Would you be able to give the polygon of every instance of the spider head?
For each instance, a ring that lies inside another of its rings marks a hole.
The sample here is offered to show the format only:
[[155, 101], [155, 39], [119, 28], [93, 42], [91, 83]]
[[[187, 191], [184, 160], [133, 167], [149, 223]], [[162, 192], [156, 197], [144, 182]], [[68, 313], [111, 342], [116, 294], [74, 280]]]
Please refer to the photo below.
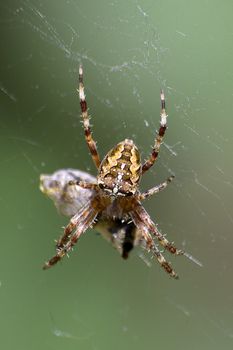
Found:
[[129, 196], [134, 195], [137, 191], [141, 175], [141, 163], [139, 151], [135, 145], [132, 140], [127, 139], [118, 144], [107, 153], [100, 165], [98, 174], [97, 179], [99, 187], [106, 193], [112, 196]]

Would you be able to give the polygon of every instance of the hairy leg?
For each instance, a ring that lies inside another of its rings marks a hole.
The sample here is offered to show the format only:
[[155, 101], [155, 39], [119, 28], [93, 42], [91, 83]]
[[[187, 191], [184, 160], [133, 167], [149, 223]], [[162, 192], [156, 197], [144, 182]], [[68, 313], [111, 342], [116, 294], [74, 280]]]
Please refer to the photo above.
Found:
[[164, 235], [161, 234], [154, 223], [151, 219], [149, 215], [140, 203], [138, 203], [134, 208], [134, 209], [130, 214], [131, 217], [135, 224], [139, 222], [142, 222], [149, 232], [153, 233], [153, 234], [158, 240], [161, 245], [167, 250], [171, 253], [175, 255], [184, 255], [184, 253], [182, 250], [178, 250], [173, 244], [166, 239]]
[[92, 135], [90, 125], [90, 120], [88, 113], [88, 109], [84, 91], [83, 76], [83, 69], [81, 65], [80, 64], [79, 71], [79, 91], [78, 89], [79, 94], [80, 104], [82, 115], [84, 129], [86, 142], [90, 151], [93, 161], [98, 169], [100, 165], [100, 158], [97, 149], [96, 143], [93, 138]]
[[174, 177], [172, 174], [167, 180], [160, 184], [154, 187], [143, 193], [139, 194], [138, 199], [140, 201], [141, 201], [161, 191], [166, 188], [169, 183], [174, 179]]
[[170, 263], [168, 263], [162, 254], [159, 250], [152, 238], [147, 228], [142, 221], [138, 218], [134, 218], [134, 223], [140, 231], [142, 236], [141, 237], [142, 243], [146, 242], [145, 243], [147, 251], [151, 251], [153, 255], [154, 255], [161, 266], [170, 276], [176, 279], [178, 279], [178, 275], [177, 274], [173, 269]]
[[86, 206], [81, 209], [76, 215], [71, 218], [70, 223], [66, 227], [62, 236], [57, 243], [57, 253], [47, 262], [45, 264], [43, 268], [47, 269], [54, 265], [66, 255], [76, 243], [81, 235], [91, 226], [98, 214], [98, 209], [93, 206], [92, 202], [89, 202]]
[[99, 188], [99, 186], [95, 183], [91, 183], [83, 181], [78, 181], [73, 180], [69, 181], [68, 185], [73, 186], [79, 186], [83, 188], [83, 189], [98, 190]]
[[150, 169], [152, 167], [156, 160], [158, 156], [160, 148], [165, 132], [167, 128], [167, 116], [165, 108], [165, 98], [164, 93], [165, 92], [161, 91], [160, 96], [161, 104], [160, 123], [160, 127], [158, 132], [156, 135], [155, 141], [150, 157], [145, 162], [142, 167], [142, 173], [144, 173]]

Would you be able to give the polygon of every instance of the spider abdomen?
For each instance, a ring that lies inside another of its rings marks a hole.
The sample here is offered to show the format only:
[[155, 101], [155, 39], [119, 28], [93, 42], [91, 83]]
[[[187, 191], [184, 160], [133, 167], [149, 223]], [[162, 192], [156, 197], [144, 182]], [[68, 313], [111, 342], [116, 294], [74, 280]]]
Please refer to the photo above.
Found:
[[141, 163], [139, 151], [135, 145], [132, 140], [127, 139], [119, 143], [113, 148], [109, 151], [101, 163], [99, 170], [98, 178], [98, 182], [99, 186], [109, 193], [109, 192], [115, 195], [131, 195], [136, 192], [141, 175]]

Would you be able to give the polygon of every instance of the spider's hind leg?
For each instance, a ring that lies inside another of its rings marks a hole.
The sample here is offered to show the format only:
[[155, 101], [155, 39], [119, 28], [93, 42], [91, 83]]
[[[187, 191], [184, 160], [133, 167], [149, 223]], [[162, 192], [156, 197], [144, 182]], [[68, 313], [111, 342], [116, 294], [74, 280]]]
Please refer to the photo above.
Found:
[[165, 96], [163, 90], [162, 90], [160, 94], [161, 105], [160, 122], [160, 126], [159, 130], [156, 135], [154, 144], [150, 157], [145, 162], [142, 167], [142, 172], [143, 174], [151, 168], [157, 159], [162, 141], [166, 131], [167, 127], [167, 116], [165, 108]]
[[93, 138], [92, 136], [88, 112], [88, 109], [85, 95], [84, 91], [83, 76], [83, 69], [81, 65], [80, 64], [79, 71], [79, 88], [78, 90], [79, 94], [80, 104], [82, 115], [84, 129], [86, 142], [90, 151], [93, 161], [95, 164], [98, 169], [100, 165], [100, 158], [97, 149], [96, 143]]

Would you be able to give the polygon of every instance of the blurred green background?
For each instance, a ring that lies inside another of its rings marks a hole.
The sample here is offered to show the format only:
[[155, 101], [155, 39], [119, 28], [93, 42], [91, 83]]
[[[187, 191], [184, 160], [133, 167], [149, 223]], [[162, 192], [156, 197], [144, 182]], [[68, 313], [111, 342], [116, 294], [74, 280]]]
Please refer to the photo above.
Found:
[[[232, 57], [233, 53], [233, 3], [229, 1], [191, 1], [134, 0], [92, 1], [20, 0], [0, 3], [1, 50], [0, 61], [0, 154], [1, 178], [0, 311], [0, 349], [102, 349], [185, 349], [212, 350], [233, 348], [233, 283], [232, 279], [233, 213], [232, 205], [233, 191], [232, 133], [233, 75]], [[102, 157], [115, 144], [125, 138], [133, 138], [145, 158], [150, 152], [159, 119], [160, 104], [159, 95], [160, 87], [166, 91], [169, 128], [156, 166], [146, 175], [141, 184], [143, 190], [161, 182], [172, 172], [177, 176], [168, 189], [145, 203], [146, 208], [168, 238], [203, 262], [203, 269], [182, 257], [176, 258], [167, 256], [180, 276], [180, 281], [171, 280], [154, 261], [150, 269], [134, 251], [128, 261], [123, 261], [115, 250], [92, 230], [87, 231], [70, 257], [51, 270], [42, 271], [41, 266], [54, 252], [54, 241], [61, 233], [68, 220], [57, 213], [52, 203], [40, 193], [38, 186], [39, 175], [67, 167], [77, 168], [96, 174], [84, 140], [76, 89], [78, 66], [81, 61], [84, 67], [86, 92], [95, 136]]]

